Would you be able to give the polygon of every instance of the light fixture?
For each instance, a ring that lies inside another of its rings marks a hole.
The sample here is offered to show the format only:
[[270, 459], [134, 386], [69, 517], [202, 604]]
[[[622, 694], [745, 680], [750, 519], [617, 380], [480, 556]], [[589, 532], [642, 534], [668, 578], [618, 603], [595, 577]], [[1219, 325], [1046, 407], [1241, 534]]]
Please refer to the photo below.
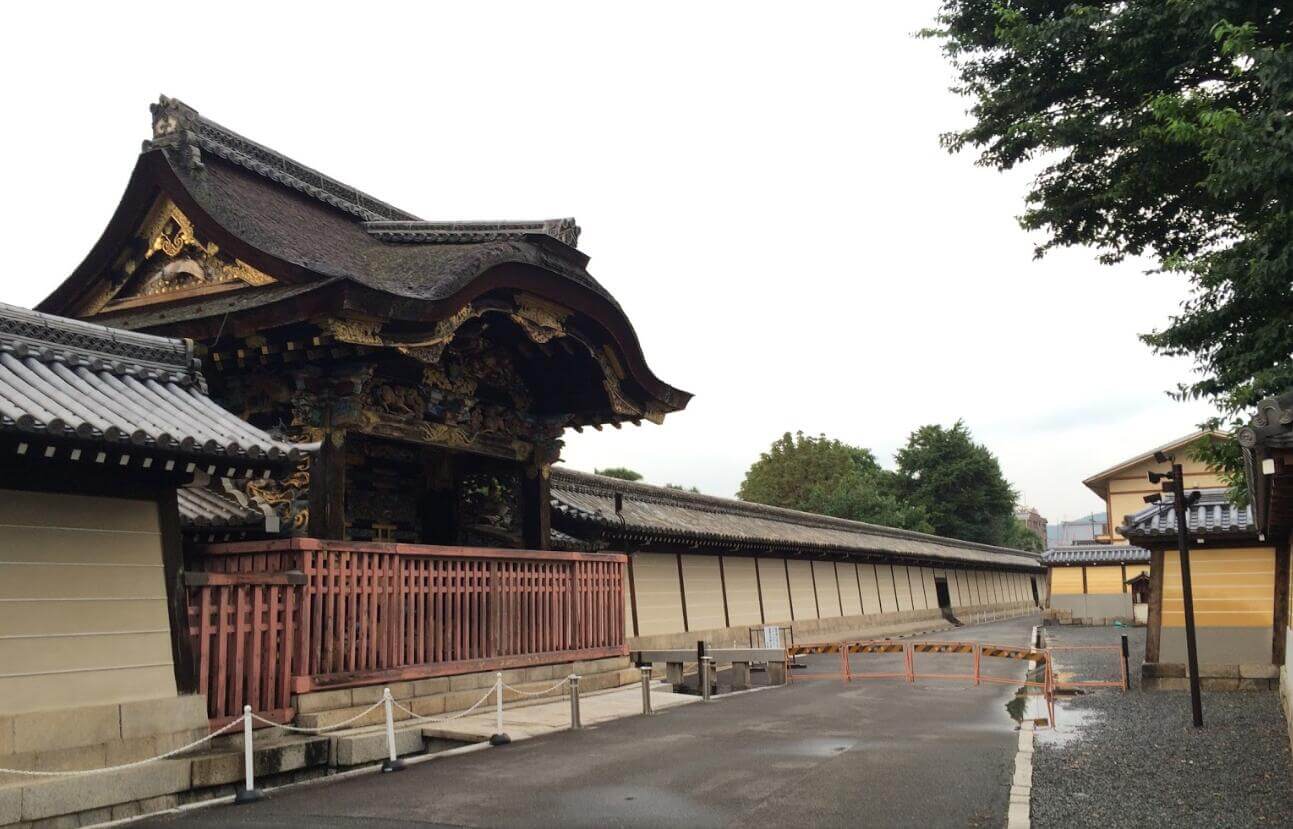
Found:
[[1154, 452], [1154, 459], [1159, 463], [1168, 463], [1173, 458], [1160, 450]]
[[1143, 500], [1146, 503], [1152, 504], [1157, 503], [1161, 501], [1161, 494], [1157, 493], [1152, 493], [1144, 496]]

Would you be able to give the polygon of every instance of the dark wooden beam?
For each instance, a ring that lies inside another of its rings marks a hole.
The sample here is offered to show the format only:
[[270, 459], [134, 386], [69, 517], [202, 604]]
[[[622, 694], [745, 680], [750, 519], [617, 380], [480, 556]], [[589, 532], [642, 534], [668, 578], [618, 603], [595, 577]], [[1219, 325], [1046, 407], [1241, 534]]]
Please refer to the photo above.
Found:
[[321, 447], [311, 467], [309, 535], [314, 538], [338, 540], [345, 540], [345, 434], [344, 430], [328, 430], [324, 435]]
[[160, 527], [163, 571], [170, 628], [174, 676], [178, 692], [182, 694], [199, 693], [196, 662], [189, 632], [188, 592], [184, 583], [183, 548], [176, 488], [162, 489], [157, 501]]
[[550, 545], [551, 507], [549, 469], [545, 467], [541, 469], [530, 469], [522, 476], [522, 531], [524, 544], [529, 550], [548, 550]]

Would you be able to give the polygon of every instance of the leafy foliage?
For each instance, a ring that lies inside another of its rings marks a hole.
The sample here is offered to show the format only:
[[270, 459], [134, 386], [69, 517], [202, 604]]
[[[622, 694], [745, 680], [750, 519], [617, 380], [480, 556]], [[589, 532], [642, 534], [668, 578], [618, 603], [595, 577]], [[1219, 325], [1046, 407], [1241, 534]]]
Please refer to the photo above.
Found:
[[896, 495], [893, 474], [882, 469], [871, 452], [821, 435], [816, 437], [786, 432], [749, 469], [737, 495], [744, 500], [888, 526], [927, 532], [933, 530], [922, 510], [901, 501]]
[[610, 467], [602, 469], [594, 469], [595, 474], [628, 481], [633, 482], [640, 481], [644, 478], [640, 473], [625, 467]]
[[700, 494], [701, 492], [698, 487], [692, 486], [688, 487], [683, 485], [670, 483], [666, 483], [664, 488], [688, 492], [691, 493]]
[[985, 446], [974, 442], [963, 422], [959, 421], [950, 428], [934, 425], [921, 426], [911, 434], [906, 445], [897, 452], [897, 493], [908, 503], [923, 510], [937, 534], [969, 541], [1005, 545], [1014, 539], [1016, 493], [1003, 476], [998, 460]]
[[1002, 546], [1010, 547], [1036, 553], [1044, 552], [1045, 544], [1042, 538], [1028, 528], [1027, 524], [1016, 517], [1008, 527], [1002, 542]]
[[[922, 34], [940, 40], [960, 79], [954, 89], [972, 98], [972, 126], [943, 136], [949, 150], [976, 149], [982, 165], [1006, 170], [1029, 161], [1043, 164], [1027, 197], [1021, 225], [1047, 235], [1036, 254], [1061, 246], [1094, 245], [1105, 263], [1140, 254], [1156, 257], [1163, 272], [1185, 276], [1192, 291], [1166, 326], [1141, 337], [1160, 354], [1192, 356], [1197, 375], [1173, 392], [1179, 398], [1211, 400], [1231, 424], [1258, 401], [1293, 385], [1293, 127], [1293, 9], [1286, 4], [1232, 0], [1136, 0], [1078, 3], [1043, 0], [945, 0], [935, 27]], [[1233, 444], [1205, 449], [1225, 473], [1236, 470], [1239, 452]]]

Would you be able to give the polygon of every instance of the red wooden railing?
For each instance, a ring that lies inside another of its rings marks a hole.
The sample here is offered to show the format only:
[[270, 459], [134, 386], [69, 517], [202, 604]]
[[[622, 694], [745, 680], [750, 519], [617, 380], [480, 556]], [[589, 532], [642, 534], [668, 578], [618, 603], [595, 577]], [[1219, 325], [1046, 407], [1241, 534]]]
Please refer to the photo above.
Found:
[[214, 573], [199, 572], [185, 574], [189, 590], [189, 625], [197, 667], [198, 688], [207, 697], [209, 714], [218, 728], [249, 705], [264, 717], [284, 721], [290, 718], [291, 676], [298, 645], [297, 618], [304, 578], [298, 574], [278, 573]]
[[626, 558], [622, 555], [457, 548], [416, 545], [291, 539], [211, 545], [199, 550], [208, 582], [190, 588], [191, 628], [198, 656], [200, 689], [207, 694], [212, 720], [237, 715], [244, 703], [275, 716], [289, 716], [290, 693], [626, 654], [623, 585]]

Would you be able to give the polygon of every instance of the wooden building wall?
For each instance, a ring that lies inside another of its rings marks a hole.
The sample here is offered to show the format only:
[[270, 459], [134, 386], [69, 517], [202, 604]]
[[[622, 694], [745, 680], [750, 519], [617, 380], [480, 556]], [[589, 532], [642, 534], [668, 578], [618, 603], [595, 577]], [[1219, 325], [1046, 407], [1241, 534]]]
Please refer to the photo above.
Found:
[[0, 714], [176, 697], [163, 565], [159, 507], [157, 501], [20, 491], [0, 490]]
[[[1270, 663], [1272, 656], [1273, 617], [1275, 597], [1275, 555], [1273, 547], [1213, 548], [1192, 548], [1190, 555], [1199, 661], [1203, 664]], [[1181, 584], [1179, 554], [1175, 549], [1164, 552], [1160, 662], [1185, 662], [1183, 591]]]

